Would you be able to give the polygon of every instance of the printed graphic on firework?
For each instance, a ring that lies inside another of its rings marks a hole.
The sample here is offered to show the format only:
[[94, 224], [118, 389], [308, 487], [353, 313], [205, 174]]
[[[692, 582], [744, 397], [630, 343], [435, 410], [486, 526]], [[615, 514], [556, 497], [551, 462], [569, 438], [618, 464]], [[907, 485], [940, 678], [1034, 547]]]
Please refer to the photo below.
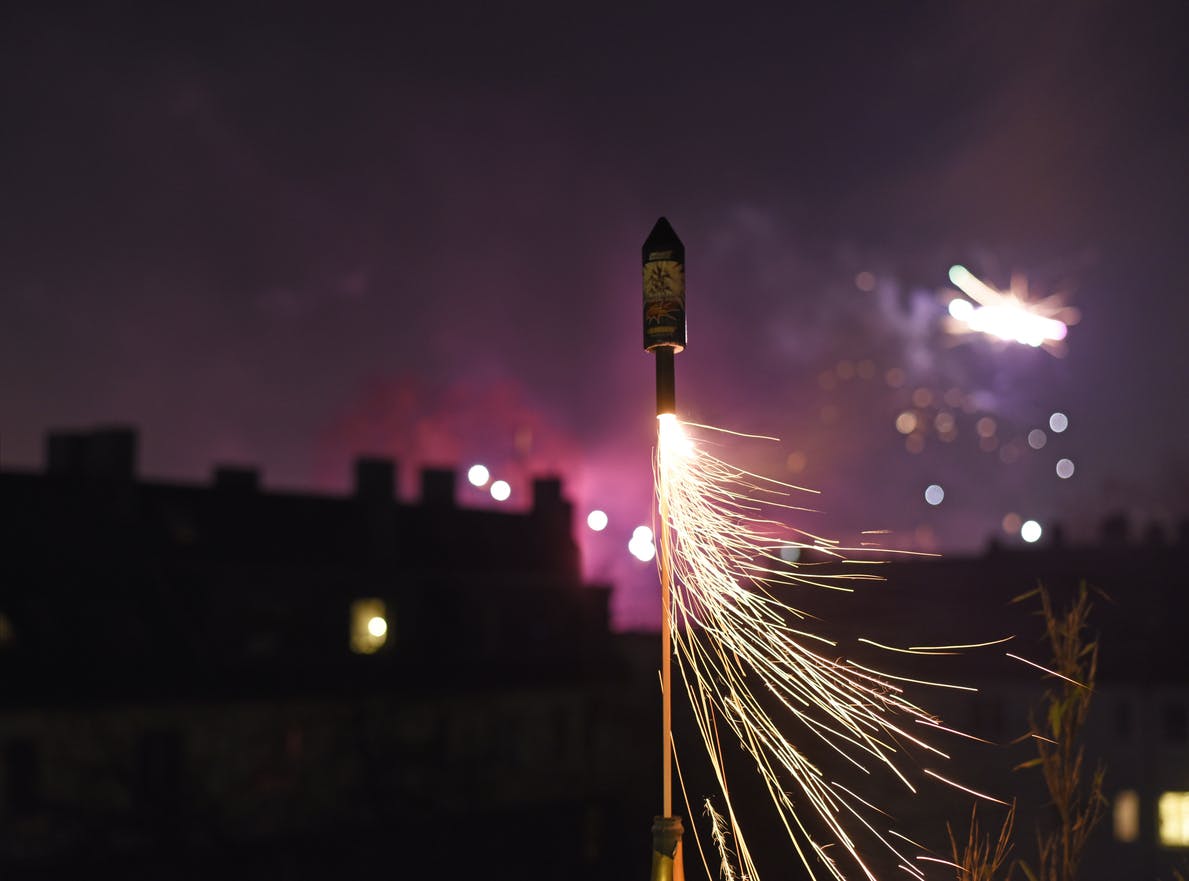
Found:
[[644, 267], [644, 292], [646, 329], [649, 335], [673, 332], [674, 324], [684, 311], [683, 306], [684, 282], [682, 265], [674, 261], [665, 260], [650, 263]]

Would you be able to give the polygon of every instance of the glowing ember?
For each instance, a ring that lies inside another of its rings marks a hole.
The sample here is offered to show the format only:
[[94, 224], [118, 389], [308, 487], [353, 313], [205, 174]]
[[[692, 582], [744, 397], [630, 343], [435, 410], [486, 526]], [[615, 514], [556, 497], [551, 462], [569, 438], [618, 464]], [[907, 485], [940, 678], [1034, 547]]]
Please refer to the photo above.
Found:
[[[728, 861], [725, 832], [729, 831], [742, 877], [759, 879], [727, 783], [721, 745], [736, 741], [751, 756], [793, 845], [812, 878], [823, 868], [836, 880], [846, 877], [841, 862], [853, 862], [866, 877], [875, 878], [861, 854], [870, 847], [886, 848], [904, 866], [913, 866], [905, 846], [875, 825], [877, 809], [837, 780], [828, 778], [802, 748], [816, 740], [867, 775], [881, 769], [915, 793], [916, 789], [895, 761], [900, 748], [946, 756], [913, 731], [923, 725], [944, 732], [937, 719], [908, 700], [897, 681], [942, 685], [887, 675], [842, 657], [837, 644], [802, 627], [810, 617], [777, 596], [782, 588], [811, 587], [850, 591], [846, 580], [879, 580], [868, 574], [822, 575], [817, 568], [805, 569], [788, 550], [811, 548], [844, 561], [845, 548], [776, 522], [763, 513], [770, 506], [796, 511], [787, 498], [802, 489], [748, 473], [706, 453], [688, 427], [672, 416], [660, 417], [655, 485], [668, 517], [674, 585], [670, 602], [670, 632], [687, 694], [726, 806], [722, 815], [712, 814], [712, 837], [724, 861]], [[877, 647], [919, 655], [943, 654], [935, 648], [894, 649], [869, 642]], [[937, 772], [921, 768], [932, 778], [980, 796]], [[820, 819], [824, 832], [810, 832], [808, 812]], [[826, 646], [823, 654], [808, 647], [814, 643]], [[791, 729], [805, 742], [796, 746]]]

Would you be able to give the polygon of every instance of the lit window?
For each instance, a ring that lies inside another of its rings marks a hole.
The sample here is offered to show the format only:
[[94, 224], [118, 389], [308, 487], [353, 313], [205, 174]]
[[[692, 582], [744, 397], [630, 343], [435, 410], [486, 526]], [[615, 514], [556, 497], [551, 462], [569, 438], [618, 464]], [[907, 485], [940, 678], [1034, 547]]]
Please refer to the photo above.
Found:
[[357, 654], [372, 654], [379, 650], [386, 642], [389, 630], [386, 606], [383, 600], [374, 598], [357, 600], [352, 603], [350, 609], [350, 649]]
[[1134, 790], [1122, 790], [1116, 795], [1113, 807], [1113, 819], [1114, 835], [1117, 840], [1128, 843], [1136, 841], [1139, 836], [1139, 794]]
[[1189, 792], [1166, 792], [1161, 794], [1158, 804], [1159, 826], [1159, 840], [1162, 845], [1170, 847], [1189, 847]]

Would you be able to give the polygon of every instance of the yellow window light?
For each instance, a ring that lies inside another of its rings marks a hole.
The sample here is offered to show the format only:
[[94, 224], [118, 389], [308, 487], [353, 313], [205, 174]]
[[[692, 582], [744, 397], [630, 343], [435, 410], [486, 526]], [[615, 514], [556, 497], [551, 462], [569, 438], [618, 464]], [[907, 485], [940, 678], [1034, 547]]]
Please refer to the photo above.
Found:
[[350, 609], [350, 647], [352, 652], [359, 654], [373, 654], [385, 645], [389, 631], [388, 615], [385, 602], [377, 597], [352, 601]]

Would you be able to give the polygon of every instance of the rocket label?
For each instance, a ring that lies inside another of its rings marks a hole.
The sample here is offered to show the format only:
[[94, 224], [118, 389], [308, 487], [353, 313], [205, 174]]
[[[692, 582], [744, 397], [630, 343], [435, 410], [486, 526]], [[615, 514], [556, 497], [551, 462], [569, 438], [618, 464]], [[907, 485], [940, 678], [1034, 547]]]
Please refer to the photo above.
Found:
[[679, 349], [684, 346], [685, 316], [685, 291], [684, 268], [681, 262], [670, 258], [673, 252], [661, 251], [650, 254], [651, 259], [643, 266], [644, 322], [646, 348], [662, 345], [671, 345]]

